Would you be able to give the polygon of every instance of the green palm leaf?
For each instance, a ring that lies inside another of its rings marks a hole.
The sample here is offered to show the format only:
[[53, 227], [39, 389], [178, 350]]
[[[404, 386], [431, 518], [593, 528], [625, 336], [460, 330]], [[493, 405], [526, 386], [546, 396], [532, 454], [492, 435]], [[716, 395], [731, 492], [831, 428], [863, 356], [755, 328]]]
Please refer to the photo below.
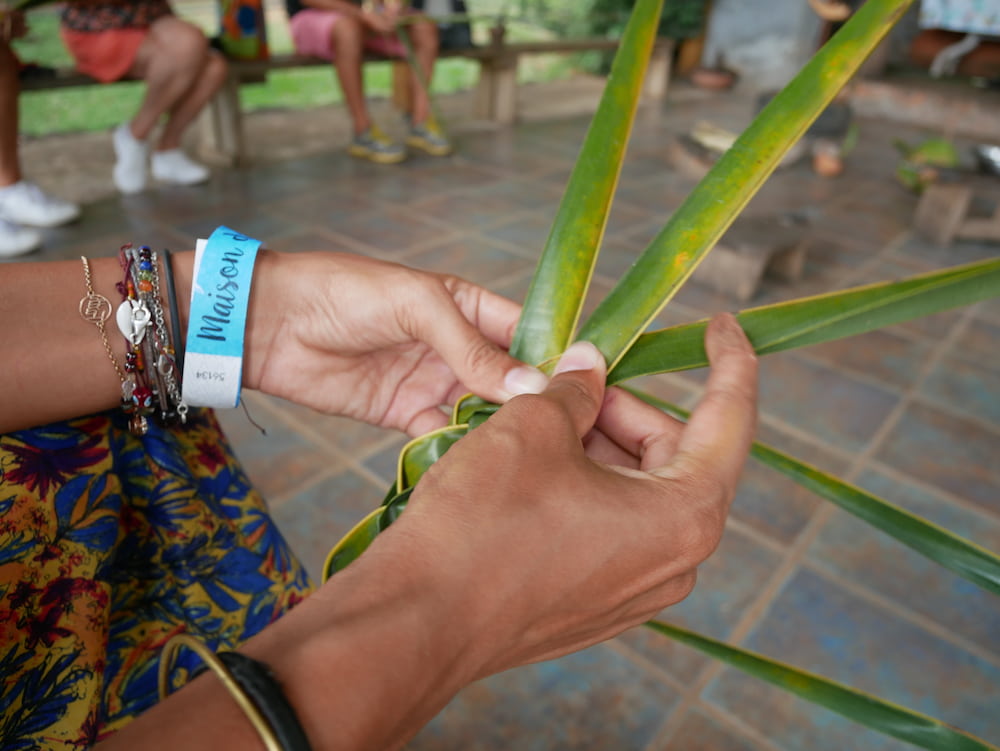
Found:
[[708, 173], [583, 326], [578, 338], [593, 341], [613, 367], [705, 256], [788, 151], [844, 85], [913, 0], [868, 0], [786, 87], [766, 107]]
[[[765, 444], [753, 442], [750, 455], [763, 464], [774, 469], [801, 485], [946, 568], [992, 593], [1000, 595], [1000, 556], [902, 508]], [[638, 390], [627, 389], [632, 393], [652, 405], [679, 419], [686, 420], [689, 414], [686, 410]]]
[[694, 648], [714, 658], [859, 723], [917, 746], [938, 751], [996, 751], [997, 747], [969, 734], [929, 717], [835, 682], [823, 677], [660, 621], [651, 621], [644, 625], [649, 628]]
[[560, 354], [572, 340], [592, 273], [618, 179], [645, 72], [655, 38], [663, 0], [638, 0], [624, 33], [603, 95], [568, 183], [530, 287], [511, 349], [513, 355], [524, 362], [541, 363]]
[[[991, 259], [909, 278], [903, 281], [874, 284], [747, 310], [736, 316], [757, 352], [761, 355], [833, 340], [870, 331], [914, 318], [969, 304], [1000, 295], [1000, 259]], [[640, 336], [607, 377], [610, 383], [620, 383], [640, 376], [703, 367], [708, 364], [704, 348], [706, 320], [647, 333]]]

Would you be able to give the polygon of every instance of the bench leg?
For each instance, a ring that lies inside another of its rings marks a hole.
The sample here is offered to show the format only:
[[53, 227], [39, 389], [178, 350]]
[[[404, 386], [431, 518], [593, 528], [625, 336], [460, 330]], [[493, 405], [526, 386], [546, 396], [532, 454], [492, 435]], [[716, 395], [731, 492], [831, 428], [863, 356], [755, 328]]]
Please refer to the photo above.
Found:
[[228, 166], [234, 166], [245, 160], [244, 137], [239, 97], [239, 82], [231, 76], [216, 95], [204, 109], [200, 116], [198, 153], [207, 161]]
[[491, 60], [482, 60], [480, 64], [480, 76], [476, 96], [476, 117], [504, 125], [511, 124], [516, 120], [517, 112], [517, 55], [503, 55]]
[[661, 102], [666, 98], [670, 80], [674, 48], [674, 43], [672, 39], [661, 38], [656, 41], [649, 63], [644, 84], [643, 97], [646, 101]]

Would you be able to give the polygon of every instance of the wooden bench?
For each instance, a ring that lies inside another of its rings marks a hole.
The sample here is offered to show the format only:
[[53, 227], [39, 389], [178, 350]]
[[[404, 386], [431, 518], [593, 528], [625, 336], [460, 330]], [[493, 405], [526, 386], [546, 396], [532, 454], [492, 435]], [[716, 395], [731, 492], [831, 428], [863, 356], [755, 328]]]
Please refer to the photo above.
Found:
[[[500, 34], [490, 44], [464, 49], [441, 51], [441, 58], [464, 58], [479, 61], [479, 76], [475, 97], [475, 117], [499, 125], [512, 124], [517, 118], [517, 72], [519, 60], [527, 55], [613, 50], [619, 45], [617, 39], [595, 38], [508, 42]], [[239, 90], [243, 84], [263, 82], [272, 71], [331, 65], [320, 59], [291, 54], [274, 56], [262, 61], [230, 61], [228, 79], [201, 117], [199, 152], [217, 163], [234, 165], [245, 161], [249, 152], [245, 138]], [[661, 101], [668, 89], [674, 43], [671, 39], [661, 38], [656, 42], [643, 90], [644, 101]], [[29, 91], [96, 85], [94, 80], [73, 70], [57, 70], [54, 75], [29, 77], [22, 80], [22, 90]]]

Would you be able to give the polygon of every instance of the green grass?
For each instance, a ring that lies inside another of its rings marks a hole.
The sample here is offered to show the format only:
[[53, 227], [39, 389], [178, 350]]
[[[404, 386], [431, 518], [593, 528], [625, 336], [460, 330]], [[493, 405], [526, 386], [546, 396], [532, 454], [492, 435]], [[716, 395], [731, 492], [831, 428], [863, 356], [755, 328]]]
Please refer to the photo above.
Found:
[[[48, 91], [26, 92], [21, 98], [20, 132], [30, 136], [106, 130], [130, 119], [138, 108], [144, 91], [143, 84], [127, 82], [108, 86], [103, 85]], [[339, 103], [343, 100], [331, 68], [304, 68], [274, 72], [265, 83], [245, 85], [241, 89], [241, 101], [244, 111], [267, 109], [302, 109]], [[14, 45], [23, 61], [56, 67], [71, 67], [72, 59], [61, 43], [58, 30], [58, 11], [45, 6], [29, 14], [30, 33]], [[437, 63], [432, 89], [437, 95], [472, 89], [478, 77], [478, 62], [448, 58]], [[519, 78], [524, 82], [549, 81], [567, 77], [580, 68], [576, 56], [555, 55], [530, 57], [520, 68]], [[391, 70], [388, 63], [371, 63], [364, 66], [365, 88], [371, 98], [387, 97], [391, 91]], [[269, 44], [275, 55], [291, 51], [287, 24], [269, 25]], [[549, 33], [529, 25], [515, 22], [508, 32], [512, 39], [538, 38]], [[177, 11], [212, 34], [213, 19], [188, 14], [182, 1]], [[475, 33], [483, 38], [488, 34], [484, 24]]]

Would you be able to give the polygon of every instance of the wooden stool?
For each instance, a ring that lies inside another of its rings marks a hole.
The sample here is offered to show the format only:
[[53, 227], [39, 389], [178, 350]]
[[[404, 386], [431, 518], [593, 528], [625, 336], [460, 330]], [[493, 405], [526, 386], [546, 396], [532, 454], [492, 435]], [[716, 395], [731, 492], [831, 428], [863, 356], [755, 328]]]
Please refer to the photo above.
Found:
[[[936, 244], [947, 247], [956, 239], [1000, 241], [1000, 178], [971, 175], [959, 183], [934, 183], [925, 188], [915, 213], [914, 226], [922, 234]], [[970, 210], [976, 199], [992, 199], [995, 207], [991, 217], [970, 217]]]
[[765, 273], [792, 282], [800, 280], [804, 269], [807, 247], [802, 225], [777, 216], [756, 216], [737, 220], [718, 244], [710, 252], [692, 274], [692, 280], [705, 284], [722, 293], [732, 295], [742, 303], [754, 296]]

